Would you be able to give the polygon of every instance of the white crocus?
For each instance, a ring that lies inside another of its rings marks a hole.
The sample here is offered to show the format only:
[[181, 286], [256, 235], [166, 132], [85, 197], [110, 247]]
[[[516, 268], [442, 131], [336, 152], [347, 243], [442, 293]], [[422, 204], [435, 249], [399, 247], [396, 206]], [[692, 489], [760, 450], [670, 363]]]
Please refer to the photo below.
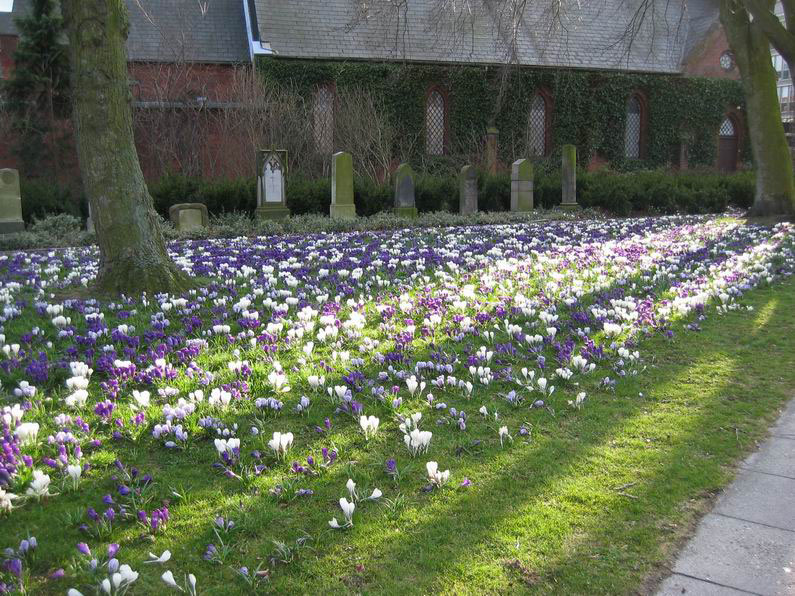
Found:
[[162, 554], [158, 556], [153, 553], [149, 552], [150, 560], [144, 562], [147, 563], [162, 564], [168, 562], [171, 558], [171, 554], [169, 550], [164, 550]]
[[426, 452], [430, 443], [433, 434], [429, 431], [420, 431], [417, 427], [409, 433], [404, 435], [404, 441], [411, 455], [414, 456]]
[[78, 464], [71, 464], [66, 467], [66, 471], [68, 475], [72, 479], [73, 487], [75, 490], [78, 486], [82, 473], [82, 467]]
[[166, 570], [161, 576], [161, 580], [165, 583], [170, 587], [180, 589], [174, 578], [173, 574], [170, 570]]
[[283, 433], [279, 432], [273, 432], [273, 438], [268, 442], [268, 446], [276, 453], [277, 457], [282, 457], [292, 446], [294, 437], [292, 432]]
[[449, 480], [450, 471], [446, 470], [443, 472], [439, 471], [437, 461], [430, 461], [426, 463], [426, 469], [429, 480], [435, 487], [440, 487]]
[[16, 494], [11, 493], [4, 490], [3, 487], [0, 487], [0, 512], [10, 512], [13, 508], [13, 501], [19, 498]]
[[30, 422], [26, 422], [18, 425], [14, 432], [19, 437], [20, 443], [24, 446], [34, 445], [36, 441], [40, 427], [39, 423]]
[[355, 503], [351, 501], [350, 503], [346, 498], [342, 497], [339, 501], [340, 506], [346, 519], [346, 526], [353, 526], [352, 517], [355, 510]]
[[357, 497], [356, 488], [356, 484], [353, 480], [349, 478], [346, 484], [346, 487], [349, 493], [350, 497], [352, 501], [356, 499]]
[[366, 441], [368, 440], [377, 434], [380, 422], [379, 418], [372, 415], [368, 417], [363, 415], [360, 418], [360, 426], [364, 433]]
[[49, 486], [51, 481], [50, 476], [38, 470], [33, 470], [33, 479], [25, 494], [37, 498], [41, 498], [50, 495], [49, 490]]
[[149, 407], [150, 403], [150, 391], [143, 391], [133, 390], [133, 397], [135, 401], [137, 406], [141, 408], [145, 408]]
[[380, 498], [383, 494], [381, 490], [377, 488], [375, 488], [372, 492], [370, 496], [369, 495], [368, 500], [376, 500]]

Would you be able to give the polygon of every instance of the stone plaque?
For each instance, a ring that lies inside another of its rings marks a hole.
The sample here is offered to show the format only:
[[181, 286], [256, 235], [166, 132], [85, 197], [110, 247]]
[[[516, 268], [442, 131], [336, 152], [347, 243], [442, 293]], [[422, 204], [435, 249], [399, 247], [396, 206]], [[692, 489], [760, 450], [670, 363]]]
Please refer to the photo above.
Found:
[[178, 222], [177, 226], [180, 231], [188, 232], [202, 228], [202, 212], [198, 209], [184, 209], [179, 211]]

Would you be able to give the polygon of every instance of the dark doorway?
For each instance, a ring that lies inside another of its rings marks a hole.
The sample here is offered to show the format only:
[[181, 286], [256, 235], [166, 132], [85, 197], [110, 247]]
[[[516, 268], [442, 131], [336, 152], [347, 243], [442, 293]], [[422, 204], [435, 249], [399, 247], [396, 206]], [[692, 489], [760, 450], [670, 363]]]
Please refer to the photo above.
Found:
[[718, 150], [718, 168], [723, 172], [733, 172], [737, 170], [738, 142], [737, 126], [734, 120], [731, 116], [726, 116], [721, 124], [719, 133]]

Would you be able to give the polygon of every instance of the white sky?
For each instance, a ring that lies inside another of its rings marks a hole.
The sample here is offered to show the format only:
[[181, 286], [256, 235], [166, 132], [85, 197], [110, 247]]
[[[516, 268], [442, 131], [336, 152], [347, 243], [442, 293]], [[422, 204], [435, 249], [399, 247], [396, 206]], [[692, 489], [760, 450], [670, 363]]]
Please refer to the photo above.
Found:
[[0, 12], [9, 12], [12, 10], [13, 0], [0, 0]]

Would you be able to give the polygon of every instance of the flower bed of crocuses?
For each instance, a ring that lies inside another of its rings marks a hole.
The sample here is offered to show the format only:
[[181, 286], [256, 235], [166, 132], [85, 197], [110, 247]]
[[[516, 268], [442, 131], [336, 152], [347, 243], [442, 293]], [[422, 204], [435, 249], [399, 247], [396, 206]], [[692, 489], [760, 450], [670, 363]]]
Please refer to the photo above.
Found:
[[[220, 510], [207, 517], [207, 530], [213, 534], [190, 571], [156, 543], [174, 529], [174, 500], [184, 497], [168, 480], [108, 453], [156, 452], [162, 461], [193, 453], [208, 484], [245, 495], [264, 493], [287, 509], [297, 503], [323, 510], [330, 542], [400, 492], [468, 491], [473, 481], [457, 473], [450, 452], [463, 443], [510, 451], [518, 441], [531, 441], [534, 412], [588, 408], [588, 386], [610, 391], [624, 376], [644, 374], [643, 336], [697, 331], [702, 317], [741, 308], [740, 296], [755, 287], [776, 282], [795, 271], [795, 230], [789, 223], [766, 228], [706, 217], [657, 218], [190, 241], [170, 245], [177, 264], [206, 283], [182, 296], [154, 295], [100, 301], [71, 290], [89, 285], [97, 269], [97, 251], [86, 248], [0, 254], [2, 449], [0, 453], [0, 517], [26, 516], [26, 509], [83, 493], [95, 482], [113, 487], [98, 499], [88, 498], [62, 530], [75, 538], [70, 565], [50, 568], [37, 559], [36, 526], [25, 535], [1, 534], [0, 593], [23, 589], [30, 581], [60, 592], [122, 594], [135, 588], [142, 575], [158, 577], [162, 588], [200, 594], [203, 580], [221, 564], [253, 587], [278, 573], [278, 559], [248, 561], [228, 547], [236, 530], [235, 516]], [[314, 501], [316, 484], [332, 470], [349, 470], [376, 443], [392, 456], [368, 463], [379, 470], [365, 487], [351, 478], [340, 482], [338, 502]], [[132, 535], [153, 545], [148, 559], [128, 559], [123, 544]], [[525, 410], [528, 423], [507, 424], [503, 413]], [[289, 557], [291, 549], [283, 543], [276, 550]]]

